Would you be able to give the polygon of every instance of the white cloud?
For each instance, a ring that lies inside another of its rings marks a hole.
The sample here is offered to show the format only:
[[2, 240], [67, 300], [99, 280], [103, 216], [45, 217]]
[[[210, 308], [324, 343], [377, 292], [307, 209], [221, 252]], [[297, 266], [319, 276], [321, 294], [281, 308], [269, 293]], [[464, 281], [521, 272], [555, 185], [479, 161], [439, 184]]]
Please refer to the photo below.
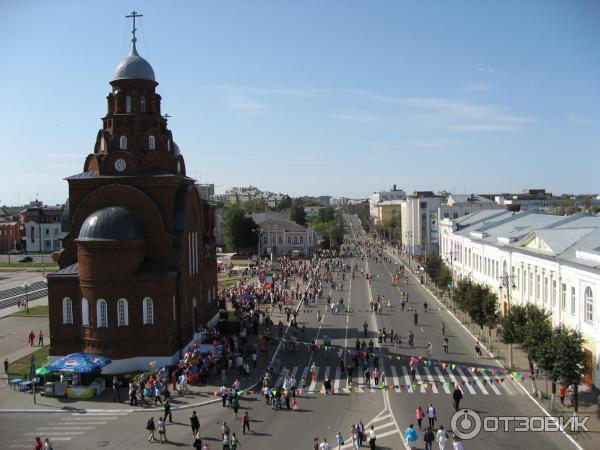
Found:
[[491, 68], [482, 66], [474, 68], [477, 72], [490, 74], [495, 73], [495, 70]]
[[238, 111], [258, 111], [268, 109], [269, 105], [265, 103], [256, 100], [250, 97], [243, 95], [229, 95], [226, 97], [226, 101], [230, 109]]

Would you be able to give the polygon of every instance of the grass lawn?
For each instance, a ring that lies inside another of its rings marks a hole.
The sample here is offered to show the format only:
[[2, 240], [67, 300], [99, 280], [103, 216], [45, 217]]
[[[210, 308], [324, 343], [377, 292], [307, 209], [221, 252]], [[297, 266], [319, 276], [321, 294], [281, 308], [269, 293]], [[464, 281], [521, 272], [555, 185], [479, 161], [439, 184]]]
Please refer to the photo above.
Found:
[[36, 306], [33, 306], [29, 307], [29, 315], [25, 309], [22, 309], [10, 315], [15, 316], [24, 316], [26, 317], [31, 315], [35, 315], [48, 316], [49, 314], [49, 309], [48, 305], [40, 305]]
[[[24, 375], [28, 375], [30, 370], [30, 361], [31, 355], [27, 355], [15, 361], [10, 363], [8, 372], [9, 378], [20, 377], [21, 379]], [[36, 368], [43, 366], [47, 363], [47, 358], [49, 354], [49, 345], [37, 349], [34, 353], [36, 361]]]
[[238, 277], [234, 277], [230, 278], [218, 279], [218, 289], [220, 290], [225, 289], [229, 289], [236, 286], [238, 282], [241, 279]]

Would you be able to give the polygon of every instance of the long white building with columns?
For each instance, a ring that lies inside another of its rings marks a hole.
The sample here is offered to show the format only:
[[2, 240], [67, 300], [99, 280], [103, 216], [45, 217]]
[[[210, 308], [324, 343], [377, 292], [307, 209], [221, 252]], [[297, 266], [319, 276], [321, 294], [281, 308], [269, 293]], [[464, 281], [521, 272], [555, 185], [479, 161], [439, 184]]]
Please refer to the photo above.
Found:
[[511, 212], [503, 210], [483, 210], [457, 219], [445, 218], [440, 223], [440, 255], [451, 270], [456, 281], [469, 276], [473, 281], [487, 285], [497, 293], [500, 302], [499, 309], [505, 315], [511, 305], [530, 302], [546, 308], [550, 312], [554, 325], [563, 324], [581, 331], [585, 338], [589, 370], [584, 379], [585, 384], [600, 386], [600, 217], [583, 214], [559, 216], [526, 211], [520, 212]]

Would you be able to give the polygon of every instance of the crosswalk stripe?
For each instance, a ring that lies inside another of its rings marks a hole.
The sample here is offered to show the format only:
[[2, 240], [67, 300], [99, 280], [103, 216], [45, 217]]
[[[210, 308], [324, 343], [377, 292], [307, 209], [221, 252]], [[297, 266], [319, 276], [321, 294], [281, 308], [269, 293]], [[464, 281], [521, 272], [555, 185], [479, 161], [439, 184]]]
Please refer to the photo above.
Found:
[[478, 377], [476, 372], [474, 370], [472, 373], [472, 378], [475, 380], [476, 384], [485, 395], [489, 395], [488, 391], [487, 390], [484, 385], [484, 382]]
[[298, 385], [302, 388], [304, 388], [303, 384], [301, 387], [300, 383], [304, 380], [304, 384], [306, 384], [306, 377], [308, 373], [309, 368], [308, 366], [303, 369], [302, 377], [301, 375], [301, 380], [297, 380], [297, 385]]
[[359, 369], [358, 381], [358, 385], [357, 388], [359, 393], [365, 392], [364, 391], [364, 387], [363, 389], [364, 383], [364, 379]]
[[314, 393], [316, 388], [316, 380], [318, 379], [319, 367], [316, 367], [315, 378], [313, 381], [311, 378], [311, 382], [309, 388], [309, 393]]
[[438, 366], [435, 366], [435, 370], [438, 376], [440, 381], [442, 384], [441, 385], [444, 390], [448, 395], [450, 392], [449, 386], [447, 385], [446, 381], [443, 376]]
[[106, 421], [93, 422], [87, 421], [88, 422], [80, 421], [65, 421], [61, 422], [52, 422], [48, 424], [51, 425], [59, 425], [57, 426], [64, 425], [103, 425], [109, 423]]
[[400, 384], [395, 366], [391, 366], [391, 370], [392, 374], [393, 382], [395, 389], [396, 392], [400, 392], [400, 388], [399, 386]]
[[470, 384], [468, 379], [462, 370], [462, 369], [457, 367], [457, 371], [458, 371], [461, 377], [461, 378], [465, 383], [465, 385], [471, 394], [475, 395], [477, 393], [476, 392]]
[[55, 426], [57, 427], [40, 427], [35, 429], [38, 431], [59, 431], [63, 430], [67, 431], [72, 430], [72, 431], [81, 430], [91, 430], [95, 428], [94, 426], [85, 426], [65, 427], [61, 427]]
[[405, 366], [401, 366], [402, 371], [404, 375], [406, 386], [409, 392], [412, 393], [414, 392], [413, 388], [411, 383], [412, 383], [406, 367]]
[[425, 366], [424, 365], [424, 369], [427, 375], [428, 379], [431, 384], [431, 388], [434, 393], [438, 393], [438, 390], [436, 384], [435, 386], [435, 381], [430, 371], [429, 367]]
[[491, 376], [487, 376], [484, 372], [483, 376], [484, 380], [486, 380], [489, 387], [493, 390], [495, 394], [500, 395], [501, 395], [501, 393], [494, 383], [494, 378]]
[[[80, 435], [84, 434], [84, 431], [58, 431], [54, 432], [50, 431], [51, 432], [45, 432], [44, 434], [48, 436], [57, 435]], [[24, 435], [29, 435], [34, 436], [40, 434], [37, 432], [33, 432], [31, 433], [24, 433]]]
[[334, 391], [334, 393], [338, 393], [339, 392], [340, 382], [341, 371], [339, 366], [337, 366], [336, 369], [335, 378], [333, 387]]
[[415, 378], [419, 386], [420, 390], [421, 393], [425, 393], [425, 388], [423, 385], [423, 381], [418, 369], [417, 367]]

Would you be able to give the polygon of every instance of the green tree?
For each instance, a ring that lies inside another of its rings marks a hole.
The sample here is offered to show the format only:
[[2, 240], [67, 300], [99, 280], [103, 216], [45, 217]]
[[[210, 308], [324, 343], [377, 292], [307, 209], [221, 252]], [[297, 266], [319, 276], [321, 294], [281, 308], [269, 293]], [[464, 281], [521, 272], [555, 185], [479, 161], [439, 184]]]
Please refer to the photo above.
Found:
[[281, 200], [277, 206], [277, 210], [281, 211], [284, 210], [288, 209], [292, 207], [292, 199], [287, 195], [285, 195]]
[[[577, 413], [578, 407], [578, 400], [577, 389], [582, 377], [587, 369], [587, 359], [584, 347], [585, 341], [581, 332], [564, 326], [560, 325], [553, 330], [551, 344], [548, 349], [554, 354], [554, 360], [552, 368], [550, 369], [551, 379], [555, 382], [559, 382], [565, 386], [573, 385], [575, 388], [575, 402], [574, 409]], [[553, 386], [553, 395], [555, 392], [555, 386]]]
[[444, 265], [442, 265], [436, 276], [434, 280], [435, 283], [438, 288], [443, 290], [448, 289], [448, 284], [452, 282], [452, 274], [449, 268]]
[[323, 207], [325, 208], [321, 208], [318, 212], [318, 221], [321, 222], [328, 222], [334, 220], [335, 216], [335, 209], [332, 207]]
[[437, 255], [431, 255], [426, 258], [425, 267], [426, 272], [429, 276], [431, 280], [436, 280], [437, 276], [443, 265], [441, 257]]
[[252, 218], [246, 216], [243, 209], [236, 205], [231, 205], [224, 209], [222, 223], [226, 247], [231, 250], [238, 252], [243, 249], [253, 249], [257, 246], [259, 236], [258, 232], [259, 228]]
[[302, 226], [306, 226], [307, 221], [306, 220], [306, 213], [303, 206], [296, 204], [291, 208], [290, 212], [290, 216], [291, 220]]

